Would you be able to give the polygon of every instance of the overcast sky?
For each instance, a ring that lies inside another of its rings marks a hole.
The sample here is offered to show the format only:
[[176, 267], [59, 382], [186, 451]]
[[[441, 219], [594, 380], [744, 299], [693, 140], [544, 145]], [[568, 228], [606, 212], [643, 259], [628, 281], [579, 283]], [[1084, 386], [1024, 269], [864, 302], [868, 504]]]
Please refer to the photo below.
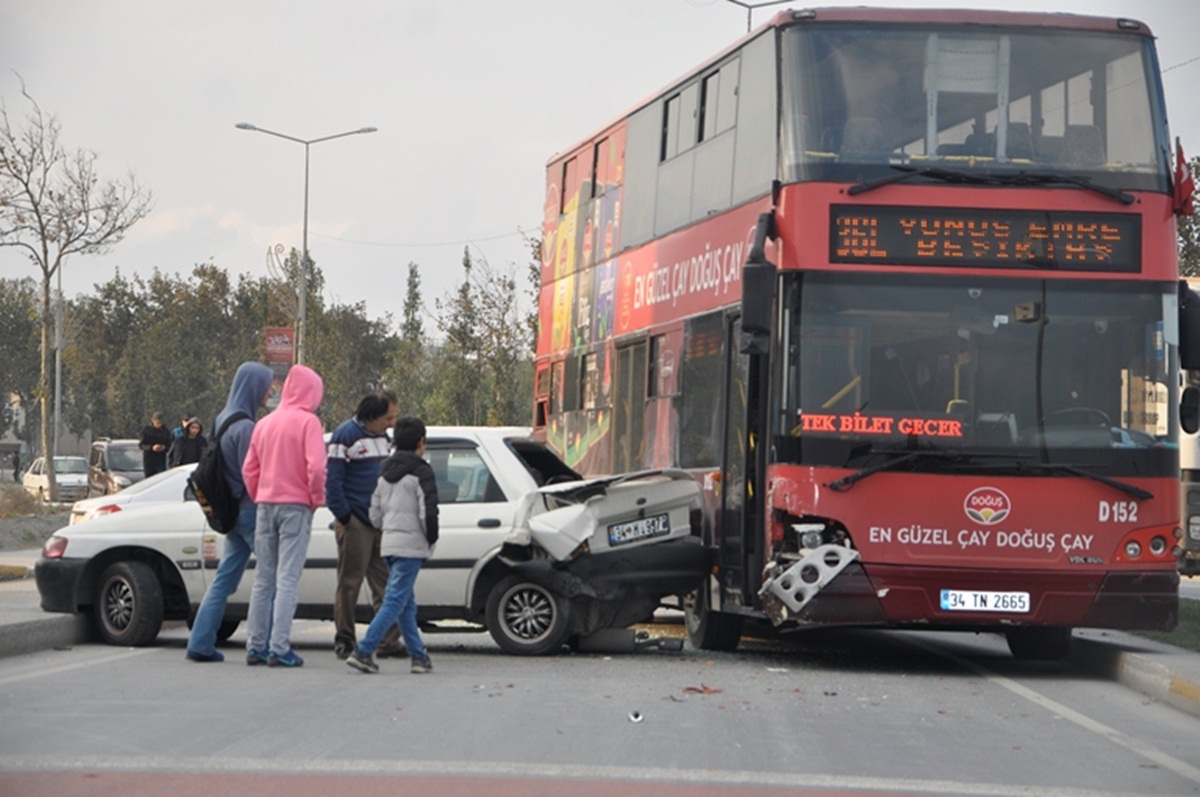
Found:
[[[372, 317], [401, 310], [408, 262], [419, 264], [426, 301], [443, 296], [460, 281], [463, 246], [495, 266], [528, 261], [522, 232], [537, 236], [542, 216], [544, 167], [550, 155], [577, 142], [745, 33], [748, 12], [724, 0], [371, 0], [361, 2], [218, 0], [188, 4], [158, 0], [98, 0], [82, 3], [0, 0], [0, 94], [15, 120], [26, 111], [17, 72], [44, 110], [59, 116], [64, 144], [96, 151], [102, 176], [121, 177], [131, 170], [154, 193], [154, 210], [109, 255], [70, 258], [63, 274], [69, 297], [121, 274], [189, 273], [195, 263], [211, 262], [235, 274], [265, 275], [267, 250], [276, 244], [300, 249], [303, 214], [304, 146], [233, 126], [243, 121], [306, 140], [372, 125], [379, 131], [311, 145], [309, 249], [326, 276], [326, 299], [366, 303]], [[991, 1], [984, 7], [1136, 17], [1157, 33], [1172, 132], [1191, 156], [1200, 155], [1200, 5], [1196, 0], [1044, 0], [1037, 2]], [[8, 248], [0, 250], [0, 277], [38, 276], [29, 262]], [[974, 6], [972, 2], [879, 2], [878, 6]], [[753, 12], [756, 26], [786, 6], [776, 5]]]

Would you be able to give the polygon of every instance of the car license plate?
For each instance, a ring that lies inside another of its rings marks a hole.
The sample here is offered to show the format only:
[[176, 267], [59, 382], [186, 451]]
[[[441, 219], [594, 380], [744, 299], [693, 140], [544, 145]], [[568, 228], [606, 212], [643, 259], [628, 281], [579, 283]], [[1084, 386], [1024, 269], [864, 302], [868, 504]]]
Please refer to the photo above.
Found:
[[608, 525], [608, 536], [610, 546], [617, 546], [634, 542], [645, 539], [669, 535], [670, 527], [668, 514], [664, 513], [635, 520]]
[[1029, 592], [1011, 592], [956, 590], [943, 589], [940, 593], [940, 608], [945, 611], [1005, 612], [1010, 613], [1029, 613], [1031, 605]]

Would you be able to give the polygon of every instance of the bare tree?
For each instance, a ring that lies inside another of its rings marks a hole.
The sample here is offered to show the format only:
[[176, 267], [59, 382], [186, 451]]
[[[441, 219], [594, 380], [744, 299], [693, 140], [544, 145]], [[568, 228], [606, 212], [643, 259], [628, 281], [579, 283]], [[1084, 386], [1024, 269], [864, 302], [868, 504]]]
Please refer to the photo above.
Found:
[[42, 410], [41, 443], [51, 484], [56, 493], [50, 442], [51, 372], [51, 281], [69, 255], [104, 254], [123, 239], [130, 228], [149, 213], [152, 195], [130, 173], [126, 181], [101, 180], [96, 171], [97, 154], [82, 148], [69, 153], [60, 141], [60, 126], [56, 116], [44, 113], [22, 83], [21, 93], [31, 106], [22, 126], [11, 124], [6, 105], [0, 99], [0, 246], [18, 247], [41, 272], [41, 371], [36, 393]]

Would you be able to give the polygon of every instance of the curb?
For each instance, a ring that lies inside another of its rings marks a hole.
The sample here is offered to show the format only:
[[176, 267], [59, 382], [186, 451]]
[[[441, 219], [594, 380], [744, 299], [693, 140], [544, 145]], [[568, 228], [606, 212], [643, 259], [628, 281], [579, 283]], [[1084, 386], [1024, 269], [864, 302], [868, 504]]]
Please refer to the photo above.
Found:
[[57, 648], [69, 648], [89, 638], [90, 626], [87, 616], [79, 614], [63, 614], [43, 619], [33, 620], [7, 625], [0, 625], [0, 658], [37, 652]]
[[25, 579], [33, 576], [32, 568], [15, 565], [0, 565], [0, 582]]
[[[1094, 671], [1129, 688], [1195, 716], [1200, 716], [1200, 679], [1181, 675], [1152, 657], [1123, 650], [1119, 642], [1094, 640], [1076, 636], [1072, 641], [1070, 660], [1077, 665]], [[1185, 651], [1179, 651], [1179, 655], [1196, 655]]]

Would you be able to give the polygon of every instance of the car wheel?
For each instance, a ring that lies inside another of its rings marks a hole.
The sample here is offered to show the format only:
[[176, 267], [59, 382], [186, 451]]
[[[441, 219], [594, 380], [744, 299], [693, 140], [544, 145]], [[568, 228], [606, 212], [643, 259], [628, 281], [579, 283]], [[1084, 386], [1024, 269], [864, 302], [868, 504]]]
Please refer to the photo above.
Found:
[[218, 627], [216, 637], [217, 642], [221, 643], [225, 642], [232, 637], [239, 627], [241, 621], [235, 620], [224, 620]]
[[515, 574], [504, 578], [490, 592], [487, 604], [487, 627], [494, 640], [507, 653], [518, 655], [544, 655], [557, 652], [567, 640], [570, 624], [570, 605], [566, 599], [545, 587]]
[[95, 600], [95, 612], [97, 628], [103, 640], [109, 644], [127, 646], [140, 646], [148, 644], [156, 638], [163, 622], [164, 608], [161, 584], [150, 565], [137, 561], [121, 561], [111, 565], [103, 572]]
[[1033, 626], [1009, 629], [1005, 634], [1009, 650], [1016, 659], [1030, 661], [1049, 661], [1060, 660], [1068, 654], [1073, 630], [1069, 627], [1045, 627]]
[[686, 630], [689, 642], [698, 650], [731, 651], [736, 649], [740, 641], [742, 628], [742, 622], [739, 616], [711, 610], [707, 584], [684, 596], [682, 602]]

